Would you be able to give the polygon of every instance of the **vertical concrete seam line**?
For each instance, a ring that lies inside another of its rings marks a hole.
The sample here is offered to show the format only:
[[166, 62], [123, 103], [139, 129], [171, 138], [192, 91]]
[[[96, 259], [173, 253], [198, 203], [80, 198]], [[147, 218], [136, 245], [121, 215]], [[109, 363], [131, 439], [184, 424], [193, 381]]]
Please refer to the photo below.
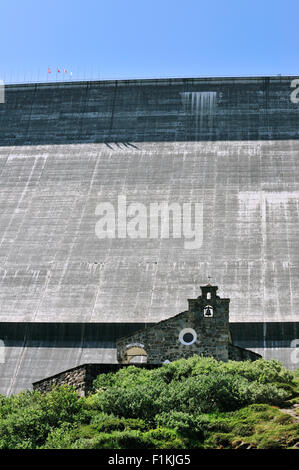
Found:
[[19, 372], [21, 365], [25, 352], [28, 335], [28, 331], [29, 325], [30, 324], [26, 323], [24, 336], [23, 341], [23, 345], [21, 346], [21, 350], [19, 355], [18, 358], [16, 366], [14, 370], [13, 375], [11, 379], [10, 384], [7, 391], [7, 396], [9, 396], [12, 392], [13, 386]]
[[109, 128], [108, 134], [109, 138], [109, 142], [111, 139], [111, 132], [113, 127], [114, 115], [116, 99], [117, 91], [118, 82], [116, 81], [115, 80], [115, 85], [113, 99], [112, 103], [111, 116]]

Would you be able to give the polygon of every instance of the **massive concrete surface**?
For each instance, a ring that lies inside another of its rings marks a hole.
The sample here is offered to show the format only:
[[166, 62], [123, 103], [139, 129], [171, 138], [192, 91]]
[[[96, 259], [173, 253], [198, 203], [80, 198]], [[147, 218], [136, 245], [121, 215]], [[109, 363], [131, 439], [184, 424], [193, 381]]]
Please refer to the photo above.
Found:
[[[232, 321], [294, 321], [299, 305], [298, 286], [298, 170], [299, 140], [283, 141], [151, 143], [138, 143], [138, 148], [118, 148], [115, 144], [112, 150], [103, 144], [80, 144], [68, 146], [26, 146], [0, 148], [1, 173], [0, 200], [0, 227], [1, 231], [0, 254], [0, 321], [88, 322], [159, 321], [186, 309], [186, 299], [197, 296], [200, 283], [206, 283], [210, 274], [213, 283], [219, 285], [219, 296], [231, 298], [230, 313]], [[118, 194], [126, 195], [128, 202], [142, 203], [148, 208], [150, 203], [165, 201], [172, 203], [203, 202], [203, 243], [199, 249], [185, 249], [184, 239], [98, 239], [95, 232], [96, 223], [101, 218], [95, 214], [98, 203], [108, 201], [116, 207]]]
[[[161, 321], [186, 309], [187, 299], [199, 296], [199, 286], [209, 279], [219, 286], [219, 296], [230, 298], [230, 321], [235, 322], [297, 322], [299, 299], [298, 290], [298, 206], [299, 104], [291, 101], [293, 77], [271, 77], [267, 78], [158, 80], [6, 86], [5, 101], [0, 108], [0, 322], [25, 323], [137, 323]], [[98, 239], [95, 232], [97, 204], [110, 201], [116, 209], [118, 195], [126, 195], [128, 203], [143, 203], [147, 208], [153, 202], [203, 203], [203, 241], [200, 249], [185, 249], [184, 239]], [[111, 349], [99, 342], [100, 352], [91, 348], [83, 358], [79, 341], [68, 345], [69, 354], [40, 340], [36, 347], [21, 342], [10, 347], [6, 363], [0, 365], [6, 378], [0, 390], [13, 392], [31, 384], [32, 370], [52, 374], [83, 362], [101, 361], [112, 362]], [[282, 358], [289, 365], [289, 351], [281, 343], [264, 354]], [[261, 337], [256, 347], [262, 350], [266, 345]], [[35, 381], [43, 377], [34, 374]]]
[[291, 86], [295, 77], [266, 77], [264, 78], [240, 78], [174, 79], [123, 81], [30, 84], [26, 85], [8, 85], [5, 89], [5, 102], [0, 111], [1, 145], [44, 145], [48, 144], [116, 142], [132, 143], [137, 142], [165, 142], [209, 140], [247, 140], [298, 139], [298, 105], [290, 100], [292, 92], [296, 98], [296, 88]]

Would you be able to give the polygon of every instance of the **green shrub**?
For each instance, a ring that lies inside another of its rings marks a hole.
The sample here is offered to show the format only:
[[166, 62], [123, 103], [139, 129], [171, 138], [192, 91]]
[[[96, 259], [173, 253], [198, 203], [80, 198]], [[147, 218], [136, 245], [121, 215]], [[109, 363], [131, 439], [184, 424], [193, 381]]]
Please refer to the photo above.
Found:
[[48, 435], [45, 443], [42, 447], [45, 449], [67, 449], [71, 448], [72, 443], [77, 440], [76, 429], [73, 424], [67, 423], [63, 423], [60, 427], [53, 429]]
[[221, 448], [228, 449], [232, 447], [231, 444], [234, 439], [234, 435], [233, 434], [219, 433], [214, 433], [210, 441], [213, 446], [213, 448]]
[[233, 429], [235, 435], [236, 434], [240, 436], [250, 436], [254, 431], [254, 426], [250, 425], [251, 424], [239, 423], [241, 424], [237, 424]]
[[[82, 399], [79, 399], [75, 391], [68, 387], [60, 387], [55, 389], [47, 394], [42, 394], [38, 392], [26, 392], [15, 396], [7, 402], [11, 410], [11, 413], [6, 412], [4, 419], [0, 419], [0, 448], [4, 449], [17, 448], [34, 448], [42, 445], [45, 441], [49, 432], [55, 427], [57, 427], [64, 423], [71, 423], [80, 420], [82, 408]], [[15, 406], [12, 410], [12, 404]]]
[[90, 400], [92, 408], [119, 416], [153, 420], [156, 414], [170, 411], [174, 409], [181, 412], [208, 413], [216, 410], [227, 411], [234, 410], [255, 402], [263, 402], [276, 405], [283, 403], [291, 394], [292, 374], [284, 369], [277, 361], [236, 362], [222, 363], [210, 358], [201, 358], [196, 356], [186, 360], [182, 359], [153, 370], [142, 369], [133, 366], [122, 369], [112, 376], [108, 374], [99, 377], [94, 383], [100, 388], [95, 397]]
[[279, 416], [275, 417], [274, 422], [281, 424], [288, 424], [292, 423], [292, 417], [290, 415], [286, 414], [282, 414]]
[[16, 410], [25, 408], [33, 405], [40, 402], [41, 398], [41, 394], [37, 391], [33, 392], [26, 390], [28, 391], [21, 391], [20, 393], [13, 395], [9, 397], [0, 396], [0, 419], [3, 419], [16, 411]]
[[47, 423], [43, 411], [38, 407], [31, 406], [24, 409], [20, 409], [10, 415], [0, 422], [0, 449], [21, 449], [34, 448], [42, 444], [51, 428], [51, 426]]
[[110, 432], [116, 430], [122, 431], [131, 429], [140, 430], [145, 430], [147, 427], [146, 423], [142, 419], [124, 418], [120, 418], [110, 414], [102, 413], [97, 413], [92, 419], [90, 425], [99, 432], [103, 432], [105, 433]]
[[127, 389], [133, 388], [137, 385], [141, 385], [147, 383], [151, 380], [152, 372], [153, 371], [142, 368], [134, 366], [130, 366], [120, 369], [115, 373], [112, 372], [99, 375], [93, 382], [93, 386], [96, 391], [101, 391], [106, 389], [109, 387], [120, 386]]
[[226, 363], [221, 363], [221, 368], [224, 373], [236, 374], [245, 378], [251, 381], [255, 381], [266, 384], [277, 382], [277, 383], [281, 383], [292, 384], [293, 380], [293, 374], [289, 370], [285, 369], [279, 361], [273, 360], [268, 360], [260, 359], [254, 362], [248, 361], [229, 361]]
[[[69, 387], [59, 387], [46, 394], [26, 391], [10, 397], [0, 396], [0, 449], [18, 448], [158, 448], [212, 447], [226, 447], [247, 437], [254, 446], [281, 446], [294, 445], [296, 426], [290, 423], [290, 418], [269, 405], [279, 406], [296, 401], [299, 393], [299, 371], [293, 374], [276, 361], [235, 362], [231, 361], [226, 363], [210, 358], [195, 356], [188, 359], [181, 359], [152, 370], [131, 366], [121, 369], [115, 373], [102, 374], [93, 382], [96, 392], [85, 398], [79, 398], [74, 390]], [[268, 423], [262, 426], [257, 423]]]
[[205, 416], [201, 415], [199, 416], [195, 416], [191, 414], [177, 411], [173, 411], [168, 413], [164, 412], [158, 415], [156, 415], [155, 419], [157, 426], [168, 428], [175, 430], [178, 434], [184, 437], [191, 438], [195, 438], [199, 440], [203, 439], [205, 434], [210, 427], [210, 423], [209, 419]]
[[[136, 387], [125, 388], [121, 387], [112, 387], [99, 394], [98, 399], [101, 410], [106, 413], [111, 413], [117, 416], [122, 416], [126, 418], [139, 418], [149, 420], [157, 414], [159, 410], [156, 398], [161, 391], [161, 387], [157, 384], [148, 383], [150, 384], [135, 385]], [[167, 388], [165, 384], [163, 388]]]
[[114, 431], [110, 433], [101, 433], [92, 439], [81, 438], [74, 442], [71, 447], [73, 449], [136, 449], [141, 449], [154, 448], [152, 443], [150, 439], [145, 436], [140, 431], [132, 430], [126, 431]]
[[195, 413], [196, 414], [212, 412], [216, 410], [233, 410], [245, 405], [250, 401], [251, 397], [248, 393], [248, 383], [246, 379], [229, 376], [225, 377], [216, 371], [208, 375], [198, 376], [191, 376], [180, 382], [171, 382], [167, 390], [163, 389], [157, 399], [157, 403], [161, 412], [175, 409], [179, 411]]
[[171, 429], [160, 427], [158, 427], [147, 432], [143, 434], [143, 435], [146, 440], [151, 446], [151, 448], [168, 449], [180, 449], [185, 448], [184, 441], [177, 436], [176, 431]]
[[249, 384], [248, 388], [252, 397], [248, 403], [265, 403], [270, 404], [276, 406], [282, 405], [285, 401], [291, 395], [286, 391], [282, 388], [270, 383], [268, 384], [263, 384], [255, 382]]

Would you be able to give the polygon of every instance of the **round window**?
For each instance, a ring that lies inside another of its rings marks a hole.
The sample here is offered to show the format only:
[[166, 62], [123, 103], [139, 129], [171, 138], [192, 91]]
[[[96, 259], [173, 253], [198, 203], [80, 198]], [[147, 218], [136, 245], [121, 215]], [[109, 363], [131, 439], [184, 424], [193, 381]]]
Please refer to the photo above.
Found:
[[194, 338], [193, 334], [188, 332], [189, 333], [185, 333], [183, 337], [184, 342], [189, 344], [190, 343], [192, 342]]
[[186, 328], [182, 330], [181, 331], [179, 335], [179, 341], [183, 344], [188, 346], [193, 344], [196, 340], [197, 339], [197, 335], [194, 329], [190, 328]]

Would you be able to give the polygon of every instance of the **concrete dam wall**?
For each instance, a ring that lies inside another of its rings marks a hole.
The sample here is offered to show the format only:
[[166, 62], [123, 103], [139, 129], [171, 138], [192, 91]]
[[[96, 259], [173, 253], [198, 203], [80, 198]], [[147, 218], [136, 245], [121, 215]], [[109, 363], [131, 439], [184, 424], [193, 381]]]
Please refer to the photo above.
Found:
[[[4, 342], [5, 360], [0, 363], [0, 393], [13, 393], [40, 379], [80, 364], [94, 362], [116, 362], [115, 339], [146, 325], [168, 318], [186, 309], [187, 299], [199, 296], [199, 286], [211, 280], [218, 285], [220, 296], [230, 298], [230, 314], [235, 344], [255, 350], [265, 357], [280, 359], [290, 368], [298, 367], [295, 341], [298, 337], [299, 277], [298, 197], [299, 141], [299, 107], [294, 77], [266, 77], [262, 78], [226, 78], [57, 83], [5, 86], [5, 101], [0, 108], [0, 340]], [[186, 236], [168, 238], [130, 235], [99, 239], [95, 230], [99, 221], [98, 204], [110, 203], [118, 215], [120, 196], [127, 206], [139, 204], [146, 209], [147, 229], [150, 225], [149, 212], [151, 203], [186, 204], [200, 204], [202, 208], [202, 237], [200, 243], [188, 249]]]

